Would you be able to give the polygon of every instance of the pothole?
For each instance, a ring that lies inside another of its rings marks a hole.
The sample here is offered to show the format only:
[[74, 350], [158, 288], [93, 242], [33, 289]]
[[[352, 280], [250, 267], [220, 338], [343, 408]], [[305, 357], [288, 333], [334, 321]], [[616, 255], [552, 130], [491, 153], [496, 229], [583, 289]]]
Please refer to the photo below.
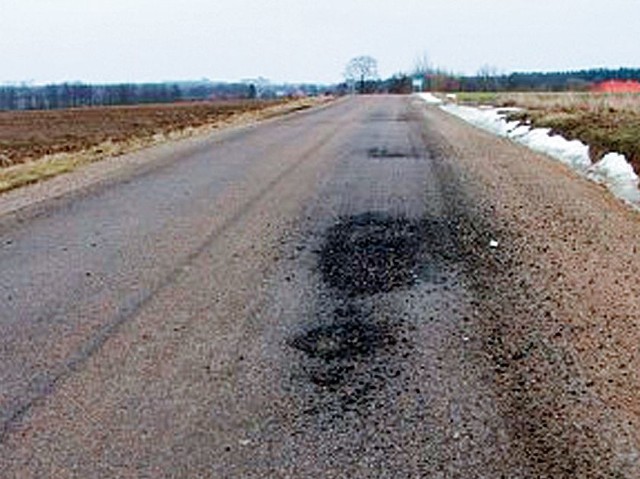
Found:
[[434, 218], [411, 219], [380, 212], [369, 212], [341, 218], [325, 232], [318, 254], [318, 271], [326, 289], [321, 296], [316, 312], [287, 343], [296, 352], [295, 382], [301, 382], [307, 398], [306, 412], [327, 419], [331, 423], [347, 414], [365, 415], [388, 402], [394, 391], [402, 390], [407, 362], [413, 353], [412, 332], [416, 327], [399, 302], [384, 294], [411, 288], [418, 282], [439, 283], [446, 275], [447, 265], [455, 261], [455, 227], [445, 220]]
[[331, 322], [300, 333], [289, 341], [290, 346], [303, 353], [305, 358], [301, 364], [304, 379], [314, 386], [315, 393], [311, 397], [307, 413], [325, 415], [335, 419], [350, 411], [362, 415], [367, 414], [367, 405], [376, 399], [392, 377], [397, 377], [400, 373], [400, 367], [396, 365], [392, 358], [396, 355], [398, 346], [407, 344], [398, 339], [402, 334], [397, 324], [376, 318], [369, 312], [364, 312], [350, 305], [346, 310], [340, 308], [336, 309]]
[[389, 328], [378, 324], [367, 323], [356, 317], [339, 319], [330, 325], [320, 326], [294, 338], [291, 342], [292, 346], [304, 352], [307, 356], [325, 361], [338, 360], [352, 360], [364, 358], [371, 355], [380, 350], [389, 350], [396, 342], [395, 337], [390, 333]]
[[418, 277], [417, 272], [423, 241], [420, 224], [403, 218], [395, 218], [379, 213], [366, 213], [341, 220], [328, 231], [324, 245], [320, 252], [319, 264], [323, 279], [329, 286], [336, 289], [349, 296], [371, 295], [412, 285]]
[[380, 159], [393, 159], [412, 158], [415, 156], [405, 151], [383, 148], [385, 147], [376, 147], [368, 149], [368, 154], [369, 158]]

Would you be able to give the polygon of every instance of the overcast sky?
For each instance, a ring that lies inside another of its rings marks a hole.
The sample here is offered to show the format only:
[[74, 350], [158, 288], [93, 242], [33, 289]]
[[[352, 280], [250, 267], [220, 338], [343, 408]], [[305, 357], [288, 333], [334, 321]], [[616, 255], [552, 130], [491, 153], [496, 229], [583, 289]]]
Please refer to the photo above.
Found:
[[213, 0], [0, 0], [0, 81], [33, 81], [37, 83], [72, 81], [99, 82], [183, 80], [188, 79], [237, 80], [260, 76], [276, 81], [341, 82], [345, 64], [353, 56], [368, 54], [377, 59], [381, 76], [411, 70], [417, 58], [427, 51], [432, 63], [459, 73], [474, 73], [485, 63], [504, 71], [578, 69], [588, 67], [640, 66], [640, 0]]

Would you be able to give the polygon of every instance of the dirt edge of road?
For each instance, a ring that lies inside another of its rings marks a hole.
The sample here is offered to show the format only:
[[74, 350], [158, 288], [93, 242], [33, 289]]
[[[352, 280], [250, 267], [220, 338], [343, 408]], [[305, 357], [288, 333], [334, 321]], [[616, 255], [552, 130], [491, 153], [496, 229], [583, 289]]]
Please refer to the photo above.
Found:
[[[536, 477], [559, 477], [610, 478], [639, 477], [637, 401], [631, 401], [638, 386], [636, 349], [640, 334], [636, 322], [638, 287], [630, 279], [640, 273], [640, 263], [633, 241], [640, 232], [637, 214], [601, 190], [551, 160], [541, 162], [541, 156], [520, 147], [516, 158], [513, 149], [496, 146], [496, 139], [481, 131], [470, 135], [468, 126], [440, 111], [425, 106], [425, 119], [431, 140], [441, 137], [433, 151], [440, 150], [447, 182], [458, 182], [476, 203], [456, 204], [459, 198], [452, 198], [448, 207], [473, 216], [461, 222], [470, 254], [475, 255], [474, 271], [481, 271], [473, 286], [478, 295], [475, 312], [476, 340], [481, 341], [500, 400], [503, 417], [508, 418], [514, 441], [522, 447], [521, 460]], [[486, 237], [486, 231], [493, 231], [497, 238]], [[443, 158], [453, 158], [457, 165]]]

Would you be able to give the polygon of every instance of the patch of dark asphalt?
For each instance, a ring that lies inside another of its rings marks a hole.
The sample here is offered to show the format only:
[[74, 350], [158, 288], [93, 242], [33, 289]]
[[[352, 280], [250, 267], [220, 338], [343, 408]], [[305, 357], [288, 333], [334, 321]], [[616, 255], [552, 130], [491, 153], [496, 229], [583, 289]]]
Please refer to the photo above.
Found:
[[412, 159], [418, 157], [413, 152], [409, 152], [400, 150], [390, 150], [386, 148], [382, 147], [375, 147], [369, 149], [367, 153], [369, 158], [378, 159]]
[[325, 232], [317, 256], [317, 267], [326, 293], [315, 316], [304, 321], [303, 330], [289, 339], [288, 345], [303, 354], [299, 359], [298, 379], [311, 385], [312, 391], [306, 410], [308, 414], [319, 415], [333, 421], [351, 413], [366, 417], [373, 402], [383, 406], [394, 396], [392, 389], [403, 389], [403, 370], [414, 349], [411, 338], [416, 325], [408, 320], [401, 304], [390, 307], [384, 298], [396, 290], [407, 290], [419, 282], [440, 283], [455, 254], [455, 243], [449, 222], [433, 218], [416, 220], [375, 212], [342, 218]]
[[389, 328], [382, 324], [367, 324], [358, 312], [354, 311], [351, 315], [345, 318], [337, 316], [334, 322], [329, 325], [316, 327], [303, 335], [295, 338], [292, 342], [292, 346], [304, 352], [310, 357], [317, 358], [327, 362], [335, 359], [344, 359], [349, 360], [371, 356], [379, 349], [394, 345], [396, 340], [390, 333]]
[[367, 123], [380, 123], [378, 122], [387, 123], [406, 123], [412, 120], [413, 116], [410, 114], [404, 113], [397, 115], [391, 115], [387, 112], [376, 112], [370, 116], [364, 121]]
[[451, 258], [455, 248], [453, 241], [451, 225], [445, 221], [437, 219], [412, 220], [401, 217], [394, 217], [381, 213], [365, 213], [359, 215], [341, 219], [327, 231], [324, 243], [319, 253], [319, 266], [324, 282], [334, 290], [335, 295], [354, 297], [365, 296], [388, 292], [399, 288], [412, 286], [419, 278], [421, 274], [433, 272], [434, 266], [443, 266]]
[[421, 240], [417, 224], [401, 218], [392, 218], [381, 214], [367, 213], [340, 221], [328, 231], [325, 243], [320, 253], [319, 264], [325, 282], [330, 286], [350, 296], [367, 295], [390, 291], [398, 287], [409, 286], [414, 282], [416, 276], [417, 262], [421, 247]]
[[302, 363], [302, 380], [311, 383], [314, 391], [305, 413], [324, 416], [331, 420], [342, 418], [349, 413], [366, 416], [369, 410], [368, 405], [380, 398], [386, 398], [385, 390], [391, 380], [402, 375], [402, 366], [397, 359], [408, 356], [408, 352], [414, 348], [409, 342], [409, 329], [395, 318], [379, 318], [372, 312], [350, 306], [348, 315], [344, 317], [344, 312], [337, 308], [329, 322], [312, 328], [293, 337], [290, 341], [289, 345], [305, 354]]

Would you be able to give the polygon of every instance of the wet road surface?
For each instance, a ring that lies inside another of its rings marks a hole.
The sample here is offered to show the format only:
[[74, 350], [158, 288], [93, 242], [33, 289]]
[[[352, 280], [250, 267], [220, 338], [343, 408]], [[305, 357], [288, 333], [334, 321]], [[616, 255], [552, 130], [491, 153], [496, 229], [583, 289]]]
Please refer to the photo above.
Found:
[[[497, 199], [447, 136], [448, 129], [490, 140], [408, 96], [345, 99], [323, 108], [203, 140], [203, 145], [118, 180], [16, 218], [0, 219], [0, 468], [9, 477], [66, 477], [365, 478], [633, 477], [636, 465], [633, 426], [621, 432], [622, 412], [593, 404], [594, 395], [585, 389], [566, 400], [564, 386], [589, 381], [552, 343], [544, 362], [534, 357], [540, 346], [528, 336], [524, 339], [506, 325], [533, 324], [538, 320], [527, 308], [554, 315], [560, 307], [541, 309], [529, 283], [536, 265], [519, 268], [517, 242], [520, 234], [498, 215]], [[594, 406], [609, 418], [613, 432], [583, 426]], [[558, 378], [544, 369], [548, 364], [569, 374]], [[494, 139], [496, 150], [522, 151]]]

